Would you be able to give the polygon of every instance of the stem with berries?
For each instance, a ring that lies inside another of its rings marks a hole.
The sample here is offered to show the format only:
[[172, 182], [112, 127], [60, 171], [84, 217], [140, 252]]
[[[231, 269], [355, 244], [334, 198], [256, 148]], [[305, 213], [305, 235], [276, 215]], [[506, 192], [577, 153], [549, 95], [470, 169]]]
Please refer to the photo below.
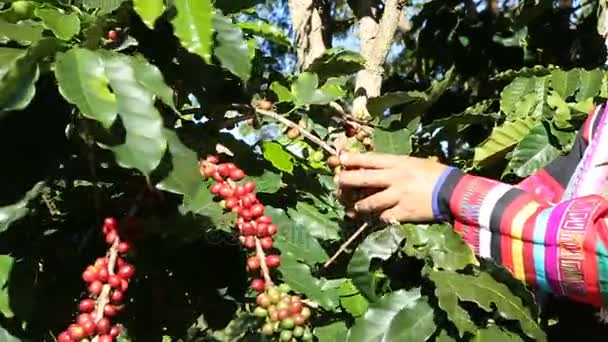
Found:
[[280, 256], [273, 251], [273, 237], [278, 231], [277, 225], [272, 223], [272, 218], [264, 213], [265, 208], [256, 196], [255, 192], [256, 184], [252, 181], [239, 182], [245, 178], [245, 172], [232, 163], [220, 163], [219, 158], [215, 156], [208, 156], [199, 166], [202, 174], [207, 178], [212, 178], [215, 182], [210, 188], [211, 193], [221, 199], [221, 206], [238, 214], [236, 228], [240, 235], [240, 240], [244, 247], [252, 252], [247, 259], [247, 269], [252, 276], [251, 287], [257, 294], [254, 314], [265, 321], [261, 329], [262, 333], [267, 336], [273, 336], [282, 341], [313, 341], [313, 336], [307, 324], [312, 313], [307, 301], [292, 293], [287, 283], [276, 286], [271, 275], [271, 270], [280, 266]]
[[103, 229], [106, 241], [110, 247], [105, 257], [98, 258], [93, 265], [88, 265], [82, 274], [82, 279], [87, 285], [87, 289], [90, 294], [89, 298], [82, 299], [79, 304], [79, 314], [74, 322], [64, 331], [58, 335], [58, 342], [113, 342], [120, 333], [122, 328], [118, 325], [113, 326], [111, 320], [123, 307], [124, 294], [127, 290], [135, 269], [133, 265], [129, 264], [121, 257], [129, 251], [130, 247], [129, 243], [120, 239], [118, 232], [118, 224], [116, 219], [109, 217], [104, 220]]

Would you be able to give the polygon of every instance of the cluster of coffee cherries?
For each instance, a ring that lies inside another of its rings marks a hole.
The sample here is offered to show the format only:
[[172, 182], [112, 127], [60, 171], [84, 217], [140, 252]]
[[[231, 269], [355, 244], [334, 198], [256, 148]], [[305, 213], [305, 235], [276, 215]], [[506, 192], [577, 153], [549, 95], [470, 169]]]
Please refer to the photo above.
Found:
[[107, 243], [111, 246], [107, 256], [98, 258], [93, 264], [86, 267], [82, 274], [82, 279], [86, 284], [90, 296], [80, 301], [79, 306], [79, 313], [74, 323], [58, 335], [58, 342], [87, 342], [91, 341], [102, 342], [113, 342], [122, 330], [119, 325], [112, 325], [111, 319], [123, 308], [124, 293], [128, 290], [129, 282], [135, 271], [135, 267], [127, 262], [122, 258], [130, 249], [129, 242], [121, 241], [118, 232], [118, 224], [115, 218], [109, 217], [104, 220], [103, 231]]
[[313, 336], [309, 329], [306, 325], [311, 315], [311, 310], [299, 297], [289, 294], [290, 290], [286, 283], [277, 286], [272, 283], [268, 283], [263, 279], [270, 279], [269, 271], [279, 266], [281, 262], [279, 254], [273, 254], [273, 235], [277, 233], [278, 228], [270, 216], [264, 214], [264, 205], [257, 199], [255, 191], [257, 185], [252, 181], [244, 181], [245, 172], [232, 163], [220, 163], [218, 156], [209, 156], [200, 163], [200, 172], [207, 178], [211, 178], [215, 180], [209, 191], [220, 199], [220, 205], [226, 210], [230, 210], [236, 213], [238, 217], [236, 223], [239, 234], [239, 238], [244, 247], [252, 252], [247, 259], [247, 268], [252, 276], [251, 288], [258, 293], [255, 315], [262, 318], [266, 318], [266, 322], [262, 328], [262, 333], [268, 336], [277, 335], [280, 341], [312, 341]]
[[256, 301], [258, 306], [255, 310], [255, 315], [266, 319], [266, 323], [262, 326], [262, 333], [267, 336], [272, 336], [278, 333], [280, 341], [313, 341], [313, 336], [310, 330], [306, 325], [311, 315], [311, 310], [304, 304], [299, 296], [291, 295], [289, 286], [285, 284], [268, 287], [265, 292], [258, 294]]
[[264, 252], [270, 252], [273, 248], [273, 235], [277, 233], [278, 227], [272, 223], [272, 218], [264, 214], [264, 205], [257, 199], [255, 191], [256, 185], [253, 181], [247, 181], [240, 184], [235, 183], [245, 178], [245, 172], [232, 163], [219, 163], [219, 159], [215, 156], [208, 156], [205, 161], [201, 163], [201, 173], [206, 177], [212, 177], [216, 182], [210, 188], [211, 193], [221, 198], [220, 205], [227, 210], [235, 212], [238, 216], [236, 224], [240, 235], [239, 237], [244, 247], [252, 251], [247, 260], [247, 268], [254, 276], [250, 286], [257, 292], [263, 292], [266, 286], [263, 277], [259, 276], [264, 267], [275, 268], [280, 265], [280, 256], [276, 254], [260, 254], [257, 250], [258, 244]]

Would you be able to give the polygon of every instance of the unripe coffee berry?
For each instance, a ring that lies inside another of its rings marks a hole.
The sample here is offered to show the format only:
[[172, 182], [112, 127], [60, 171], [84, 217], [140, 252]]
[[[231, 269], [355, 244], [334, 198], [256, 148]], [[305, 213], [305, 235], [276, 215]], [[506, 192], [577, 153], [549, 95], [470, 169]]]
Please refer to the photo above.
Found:
[[254, 311], [255, 316], [262, 318], [266, 317], [268, 314], [267, 310], [261, 307], [256, 307]]
[[280, 336], [280, 341], [287, 342], [291, 341], [292, 337], [293, 336], [291, 331], [287, 330], [282, 330]]
[[341, 165], [341, 163], [339, 157], [335, 155], [331, 155], [327, 160], [327, 163], [329, 167], [333, 169]]
[[284, 329], [288, 329], [290, 330], [294, 328], [295, 327], [295, 323], [293, 319], [288, 317], [284, 319], [283, 319], [281, 323], [281, 328]]
[[264, 293], [260, 293], [256, 298], [256, 302], [259, 306], [264, 308], [268, 308], [271, 304], [270, 298]]

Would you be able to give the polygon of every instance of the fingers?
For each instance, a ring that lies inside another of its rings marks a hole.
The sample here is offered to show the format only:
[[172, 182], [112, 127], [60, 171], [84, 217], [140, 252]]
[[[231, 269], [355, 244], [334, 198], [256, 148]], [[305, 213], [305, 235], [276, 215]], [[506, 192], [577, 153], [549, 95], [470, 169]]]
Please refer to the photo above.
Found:
[[394, 190], [393, 188], [389, 188], [389, 189], [382, 191], [367, 197], [357, 202], [354, 206], [355, 210], [359, 213], [370, 213], [374, 212], [383, 211], [394, 206], [398, 204], [400, 195], [398, 191]]
[[407, 208], [404, 208], [402, 204], [399, 204], [395, 206], [382, 212], [379, 217], [383, 222], [391, 224], [397, 224], [403, 221], [407, 221], [410, 219]]
[[343, 171], [339, 175], [337, 181], [339, 187], [387, 187], [391, 185], [394, 179], [393, 172], [390, 170], [381, 170], [359, 169], [361, 170]]
[[359, 168], [378, 169], [394, 167], [404, 162], [404, 156], [370, 152], [366, 153], [350, 153], [344, 152], [340, 154], [340, 163], [346, 168]]

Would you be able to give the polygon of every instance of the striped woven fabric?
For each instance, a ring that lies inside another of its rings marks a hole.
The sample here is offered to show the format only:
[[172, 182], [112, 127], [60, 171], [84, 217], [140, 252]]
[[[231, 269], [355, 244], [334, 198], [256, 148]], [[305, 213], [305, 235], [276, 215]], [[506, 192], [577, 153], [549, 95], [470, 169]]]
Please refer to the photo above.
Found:
[[608, 166], [603, 166], [608, 160], [608, 113], [607, 106], [597, 106], [590, 114], [585, 124], [579, 132], [571, 152], [559, 158], [516, 185], [511, 185], [487, 178], [466, 174], [455, 168], [448, 168], [435, 188], [434, 203], [436, 218], [453, 222], [455, 229], [479, 256], [492, 259], [508, 268], [515, 277], [536, 288], [598, 307], [608, 305], [608, 199], [603, 196], [608, 190]]

